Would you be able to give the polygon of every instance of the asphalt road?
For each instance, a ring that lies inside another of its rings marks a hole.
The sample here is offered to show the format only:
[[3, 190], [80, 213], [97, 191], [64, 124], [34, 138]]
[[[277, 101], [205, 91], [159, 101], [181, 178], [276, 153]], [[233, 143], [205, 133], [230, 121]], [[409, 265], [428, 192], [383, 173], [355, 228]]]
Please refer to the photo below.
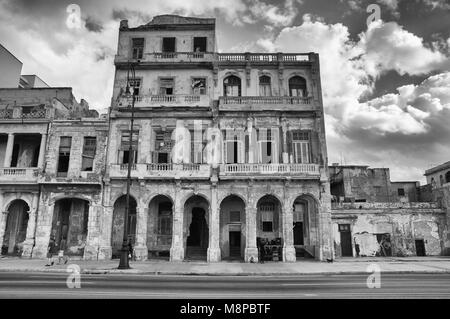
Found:
[[81, 288], [68, 288], [66, 281], [69, 274], [61, 273], [31, 273], [1, 272], [0, 277], [0, 298], [92, 298], [96, 299], [125, 298], [190, 298], [214, 298], [253, 299], [276, 298], [288, 299], [295, 298], [406, 298], [450, 298], [450, 274], [381, 274], [381, 288], [367, 289], [366, 279], [368, 275], [313, 275], [291, 276], [173, 276], [151, 275], [124, 275], [120, 274], [98, 275], [81, 275], [80, 282]]

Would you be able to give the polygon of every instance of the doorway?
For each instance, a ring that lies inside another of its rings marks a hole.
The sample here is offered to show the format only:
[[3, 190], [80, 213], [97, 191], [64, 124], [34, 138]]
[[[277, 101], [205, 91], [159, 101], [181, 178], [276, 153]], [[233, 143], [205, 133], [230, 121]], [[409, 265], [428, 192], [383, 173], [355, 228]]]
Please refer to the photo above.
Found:
[[416, 255], [419, 256], [426, 256], [424, 241], [423, 239], [419, 239], [415, 240], [416, 251]]
[[187, 249], [186, 254], [188, 258], [195, 259], [202, 259], [206, 257], [208, 245], [208, 228], [205, 216], [205, 211], [203, 208], [195, 207], [192, 210], [192, 218], [191, 223], [189, 227], [189, 235], [186, 242]]
[[303, 227], [303, 223], [301, 222], [295, 222], [294, 225], [293, 233], [294, 237], [294, 245], [304, 245]]
[[230, 231], [229, 234], [229, 246], [230, 250], [229, 255], [231, 257], [241, 257], [241, 232], [239, 231]]
[[350, 229], [350, 225], [348, 224], [340, 224], [339, 227], [340, 236], [341, 248], [341, 253], [342, 257], [351, 257], [353, 256], [352, 247], [351, 234]]

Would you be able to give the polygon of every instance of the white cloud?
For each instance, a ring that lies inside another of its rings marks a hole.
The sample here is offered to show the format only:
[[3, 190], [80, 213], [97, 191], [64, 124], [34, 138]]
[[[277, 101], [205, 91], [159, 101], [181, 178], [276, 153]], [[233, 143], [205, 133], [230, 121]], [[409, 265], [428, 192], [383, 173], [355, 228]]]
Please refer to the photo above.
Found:
[[285, 0], [284, 8], [269, 4], [259, 0], [251, 0], [249, 4], [249, 10], [254, 19], [267, 21], [270, 24], [274, 26], [279, 27], [287, 26], [291, 25], [298, 13], [298, 9], [296, 6], [296, 1], [292, 0]]

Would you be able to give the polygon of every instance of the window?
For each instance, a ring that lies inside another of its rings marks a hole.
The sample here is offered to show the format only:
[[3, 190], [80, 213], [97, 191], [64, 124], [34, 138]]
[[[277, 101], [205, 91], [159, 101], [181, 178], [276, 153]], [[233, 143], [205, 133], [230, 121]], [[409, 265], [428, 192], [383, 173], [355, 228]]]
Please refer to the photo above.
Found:
[[306, 209], [306, 205], [303, 203], [297, 203], [299, 204], [294, 204], [293, 218], [293, 222], [303, 222]]
[[227, 77], [226, 77], [223, 82], [224, 86], [224, 95], [227, 96], [241, 96], [241, 79], [236, 76], [232, 75]]
[[192, 81], [192, 94], [197, 95], [205, 95], [206, 93], [206, 79], [204, 78], [193, 78]]
[[65, 137], [60, 137], [59, 155], [58, 159], [58, 163], [57, 176], [67, 176], [67, 174], [69, 166], [70, 154], [72, 137], [67, 137], [63, 136]]
[[292, 135], [293, 155], [294, 163], [310, 163], [310, 137], [309, 132], [305, 131], [294, 131], [293, 130]]
[[450, 171], [447, 171], [445, 175], [445, 181], [446, 183], [450, 183]]
[[171, 235], [172, 233], [172, 207], [171, 203], [161, 203], [160, 205], [159, 203], [158, 230], [158, 234], [161, 235]]
[[230, 130], [226, 130], [223, 134], [225, 142], [224, 143], [224, 157], [225, 163], [230, 164], [243, 162], [241, 160], [242, 145], [243, 146], [240, 136], [243, 132], [236, 130], [237, 131]]
[[133, 38], [132, 41], [132, 58], [135, 59], [141, 59], [143, 58], [144, 44], [144, 38]]
[[138, 95], [140, 94], [141, 84], [141, 79], [134, 78], [136, 79], [131, 79], [129, 80], [130, 92], [131, 93], [134, 95]]
[[270, 96], [272, 95], [271, 86], [271, 78], [268, 76], [264, 75], [259, 78], [259, 91], [260, 96]]
[[156, 132], [155, 145], [155, 152], [154, 157], [153, 159], [154, 163], [170, 163], [171, 157], [170, 157], [173, 146], [172, 133], [172, 131], [159, 131], [161, 132]]
[[440, 182], [440, 186], [443, 186], [444, 182], [444, 178], [443, 175], [440, 175], [439, 178]]
[[350, 232], [350, 224], [339, 224], [338, 227], [339, 232]]
[[240, 211], [230, 211], [229, 216], [230, 223], [239, 223], [240, 221]]
[[305, 79], [299, 76], [295, 76], [289, 79], [289, 90], [290, 96], [299, 97], [307, 97], [306, 81]]
[[265, 232], [272, 232], [273, 230], [273, 222], [275, 206], [273, 203], [262, 203], [260, 206], [261, 215], [262, 227], [262, 231]]
[[273, 130], [269, 129], [262, 128], [258, 130], [258, 137], [259, 155], [259, 159], [260, 163], [272, 163], [272, 152], [273, 146], [272, 135], [272, 131]]
[[172, 78], [161, 78], [160, 81], [160, 95], [173, 95], [174, 93], [174, 79]]
[[193, 51], [196, 52], [206, 52], [207, 50], [207, 38], [205, 37], [194, 37], [194, 44]]
[[174, 37], [165, 37], [167, 38], [163, 38], [162, 45], [162, 52], [168, 53], [172, 53], [175, 52], [175, 46], [176, 38]]
[[190, 131], [191, 141], [191, 163], [197, 163], [199, 164], [203, 163], [203, 150], [205, 146], [206, 140], [204, 143], [203, 138], [203, 131], [201, 131], [197, 133], [193, 131]]
[[92, 171], [93, 169], [94, 160], [96, 149], [96, 137], [84, 137], [84, 141], [82, 157], [82, 171]]
[[[120, 151], [121, 163], [123, 164], [127, 164], [131, 162], [133, 163], [137, 163], [138, 140], [139, 132], [138, 130], [134, 130], [132, 135], [131, 146], [132, 152], [130, 155], [130, 130], [125, 130], [127, 131], [122, 131], [121, 142]], [[132, 161], [130, 161], [130, 156], [134, 157]]]
[[405, 196], [405, 190], [403, 188], [399, 188], [397, 189], [398, 195], [399, 196]]

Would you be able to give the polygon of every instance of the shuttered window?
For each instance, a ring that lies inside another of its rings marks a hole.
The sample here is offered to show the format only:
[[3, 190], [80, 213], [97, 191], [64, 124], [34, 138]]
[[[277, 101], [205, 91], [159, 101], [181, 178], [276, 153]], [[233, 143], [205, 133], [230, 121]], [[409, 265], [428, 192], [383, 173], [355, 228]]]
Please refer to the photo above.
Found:
[[310, 156], [311, 152], [310, 147], [310, 135], [308, 131], [292, 131], [292, 145], [293, 157], [294, 163], [310, 163], [311, 161]]
[[84, 141], [82, 157], [82, 171], [92, 171], [93, 169], [94, 160], [96, 151], [96, 146], [97, 144], [96, 137], [84, 137]]

